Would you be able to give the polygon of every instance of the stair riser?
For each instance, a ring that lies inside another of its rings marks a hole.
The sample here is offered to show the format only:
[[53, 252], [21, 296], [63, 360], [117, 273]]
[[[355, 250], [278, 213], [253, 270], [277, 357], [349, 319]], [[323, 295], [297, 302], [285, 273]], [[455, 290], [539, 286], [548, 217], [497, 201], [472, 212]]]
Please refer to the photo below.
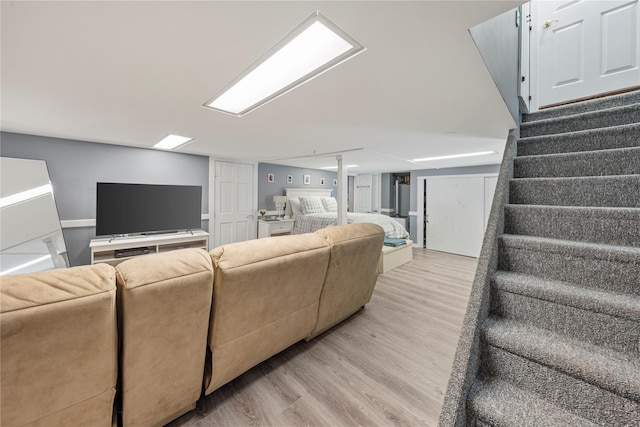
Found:
[[563, 281], [587, 287], [607, 290], [635, 295], [640, 295], [640, 284], [637, 279], [640, 275], [640, 256], [617, 259], [606, 253], [595, 253], [591, 251], [580, 252], [544, 247], [534, 247], [510, 246], [500, 239], [499, 246], [499, 270], [521, 273], [530, 275], [545, 279]]
[[509, 202], [513, 204], [568, 206], [615, 207], [640, 207], [640, 176], [631, 176], [609, 177], [542, 179], [520, 179], [510, 180], [509, 196]]
[[543, 329], [551, 331], [566, 337], [588, 342], [628, 354], [632, 357], [640, 357], [640, 322], [630, 320], [559, 304], [494, 288], [491, 295], [491, 313], [496, 316], [521, 322]]
[[637, 425], [640, 421], [640, 404], [632, 401], [570, 376], [527, 359], [492, 346], [488, 346], [483, 353], [485, 364], [481, 369], [481, 375], [496, 376], [519, 387], [536, 393], [551, 402], [575, 413], [600, 425]]
[[640, 209], [631, 212], [579, 210], [574, 211], [566, 209], [549, 207], [544, 208], [536, 207], [529, 209], [523, 206], [507, 207], [505, 209], [505, 233], [510, 234], [533, 236], [568, 240], [626, 246], [640, 246]]
[[521, 138], [571, 132], [615, 126], [640, 122], [640, 106], [635, 105], [613, 110], [604, 110], [598, 113], [583, 115], [585, 116], [564, 117], [555, 119], [545, 122], [540, 121], [534, 122], [522, 123], [520, 129], [520, 134]]
[[536, 157], [522, 157], [514, 159], [514, 178], [555, 177], [605, 176], [610, 175], [625, 175], [640, 174], [640, 148], [623, 150], [603, 151], [554, 156]]
[[556, 108], [546, 109], [530, 114], [523, 114], [522, 118], [523, 122], [529, 122], [551, 118], [571, 115], [611, 108], [640, 103], [640, 91], [633, 92], [613, 97], [608, 97], [591, 101], [578, 103]]
[[636, 147], [640, 146], [640, 123], [631, 125], [601, 129], [585, 132], [580, 132], [523, 139], [518, 140], [517, 153], [518, 156], [579, 152], [631, 147]]

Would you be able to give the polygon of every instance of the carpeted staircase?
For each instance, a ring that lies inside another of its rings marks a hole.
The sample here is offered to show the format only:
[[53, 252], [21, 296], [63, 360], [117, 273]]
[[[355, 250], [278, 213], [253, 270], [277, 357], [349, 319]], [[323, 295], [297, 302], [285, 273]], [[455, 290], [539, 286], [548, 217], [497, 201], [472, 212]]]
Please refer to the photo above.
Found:
[[494, 235], [485, 237], [485, 246], [494, 245], [494, 262], [484, 261], [486, 281], [476, 280], [472, 297], [464, 328], [476, 328], [475, 333], [463, 332], [452, 376], [440, 421], [440, 426], [640, 426], [640, 91], [628, 94], [544, 111], [524, 116], [512, 161], [507, 155], [501, 172], [504, 185], [503, 210], [492, 219], [499, 223]]

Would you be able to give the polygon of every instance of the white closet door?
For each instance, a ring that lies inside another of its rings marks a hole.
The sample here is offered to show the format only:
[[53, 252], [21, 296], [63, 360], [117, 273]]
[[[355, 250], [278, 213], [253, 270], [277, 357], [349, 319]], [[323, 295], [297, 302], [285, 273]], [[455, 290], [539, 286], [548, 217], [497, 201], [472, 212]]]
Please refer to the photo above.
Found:
[[428, 217], [427, 232], [427, 248], [440, 251], [475, 257], [479, 256], [484, 233], [484, 204], [485, 184], [484, 177], [440, 177], [427, 179], [427, 213]]

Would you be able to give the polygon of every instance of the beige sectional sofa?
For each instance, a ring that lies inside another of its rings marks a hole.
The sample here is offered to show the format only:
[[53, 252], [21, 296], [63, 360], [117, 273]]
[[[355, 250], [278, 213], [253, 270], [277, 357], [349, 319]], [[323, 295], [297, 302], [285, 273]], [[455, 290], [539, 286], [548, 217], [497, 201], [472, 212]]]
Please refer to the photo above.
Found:
[[[221, 246], [208, 254], [203, 250], [189, 249], [140, 257], [123, 262], [115, 268], [105, 264], [1, 278], [0, 299], [2, 337], [0, 426], [37, 426], [60, 425], [109, 426], [113, 422], [127, 427], [162, 425], [192, 409], [203, 391], [207, 395], [257, 364], [302, 339], [311, 339], [357, 311], [369, 301], [377, 278], [377, 265], [384, 237], [382, 229], [374, 224], [354, 224], [329, 228], [305, 235], [272, 237]], [[119, 415], [112, 419], [114, 409]]]

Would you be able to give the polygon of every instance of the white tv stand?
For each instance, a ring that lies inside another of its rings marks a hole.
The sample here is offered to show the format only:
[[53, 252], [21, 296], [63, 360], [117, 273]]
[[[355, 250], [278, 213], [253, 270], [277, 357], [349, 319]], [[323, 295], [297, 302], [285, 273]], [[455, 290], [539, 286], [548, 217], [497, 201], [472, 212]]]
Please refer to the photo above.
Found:
[[149, 235], [140, 235], [124, 237], [119, 237], [95, 238], [90, 241], [91, 257], [91, 264], [102, 263], [107, 263], [114, 266], [128, 259], [138, 256], [169, 251], [184, 248], [200, 248], [208, 250], [208, 233], [202, 230], [198, 230], [191, 232], [184, 232]]

